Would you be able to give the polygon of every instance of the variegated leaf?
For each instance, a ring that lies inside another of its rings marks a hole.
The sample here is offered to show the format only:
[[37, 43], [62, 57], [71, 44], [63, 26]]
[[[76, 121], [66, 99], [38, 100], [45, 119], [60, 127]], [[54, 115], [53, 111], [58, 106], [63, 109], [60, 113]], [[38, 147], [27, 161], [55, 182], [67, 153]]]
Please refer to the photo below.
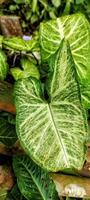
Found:
[[17, 114], [16, 117], [16, 121], [17, 133], [21, 143], [28, 153], [37, 164], [46, 169], [50, 171], [57, 171], [66, 169], [70, 168], [71, 169], [75, 168], [76, 169], [81, 169], [83, 165], [85, 158], [85, 147], [87, 135], [86, 121], [83, 108], [82, 107], [80, 99], [79, 87], [76, 79], [75, 66], [71, 54], [70, 49], [66, 42], [62, 42], [60, 50], [50, 59], [50, 64], [51, 72], [47, 81], [46, 86], [48, 92], [49, 98], [47, 101], [43, 98], [42, 90], [40, 81], [39, 81], [34, 78], [23, 79], [23, 80], [17, 82], [15, 88], [15, 98], [16, 110]]
[[5, 53], [1, 50], [0, 51], [0, 80], [4, 80], [6, 77], [8, 71], [8, 67], [7, 60]]
[[76, 69], [79, 76], [79, 78], [81, 82], [86, 81], [89, 72], [90, 75], [90, 26], [87, 20], [84, 15], [79, 13], [80, 14], [76, 14], [64, 16], [60, 18], [54, 19], [56, 20], [52, 20], [42, 23], [41, 22], [40, 31], [40, 38], [42, 54], [42, 59], [45, 61], [53, 54], [56, 52], [59, 47], [60, 44], [62, 39], [65, 38], [69, 41], [72, 54], [76, 65]]

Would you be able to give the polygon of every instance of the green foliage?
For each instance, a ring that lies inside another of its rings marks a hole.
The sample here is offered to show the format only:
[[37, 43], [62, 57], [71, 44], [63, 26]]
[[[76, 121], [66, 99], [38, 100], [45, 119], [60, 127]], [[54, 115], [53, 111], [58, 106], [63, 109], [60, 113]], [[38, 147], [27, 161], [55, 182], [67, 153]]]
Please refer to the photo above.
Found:
[[[29, 156], [18, 156], [14, 157], [13, 167], [17, 183], [6, 198], [7, 193], [6, 188], [0, 190], [0, 199], [3, 200], [32, 200], [37, 199], [50, 200], [48, 199], [57, 200], [58, 198], [54, 185], [48, 174], [43, 168], [47, 169], [49, 171], [56, 171], [60, 170], [73, 173], [75, 169], [81, 169], [85, 160], [86, 147], [86, 143], [88, 139], [88, 131], [85, 113], [82, 104], [83, 103], [86, 109], [90, 108], [90, 25], [87, 20], [87, 18], [90, 22], [90, 0], [18, 0], [9, 0], [0, 5], [0, 15], [18, 15], [21, 19], [22, 30], [25, 35], [23, 38], [17, 37], [7, 38], [0, 35], [0, 79], [9, 81], [13, 84], [16, 80], [14, 95], [16, 107], [16, 121], [14, 116], [0, 111], [0, 142], [4, 144], [7, 148], [11, 148], [16, 141], [18, 136], [19, 141]], [[78, 12], [85, 13], [85, 16], [81, 14], [74, 14]], [[30, 158], [31, 157], [40, 167], [35, 164]], [[12, 166], [12, 158], [9, 158]], [[39, 75], [38, 67], [41, 70]], [[30, 35], [30, 38], [24, 38]], [[39, 29], [40, 24], [40, 31], [35, 31]], [[54, 20], [47, 21], [52, 18]], [[81, 94], [82, 96], [82, 103], [81, 102]]]
[[89, 20], [90, 18], [90, 1], [88, 0], [50, 0], [11, 0], [13, 1], [9, 1], [5, 4], [1, 5], [0, 12], [6, 14], [4, 15], [9, 14], [18, 15], [21, 17], [21, 21], [22, 27], [24, 32], [27, 32], [32, 33], [37, 28], [41, 21], [58, 17], [65, 14], [74, 13], [79, 12], [77, 11], [84, 13]]
[[59, 15], [61, 15], [63, 10], [65, 1], [57, 0], [24, 0], [11, 0], [13, 1], [9, 1], [6, 5], [4, 4], [2, 8], [1, 6], [1, 13], [4, 13], [5, 15], [9, 13], [9, 15], [11, 14], [16, 15], [16, 14], [20, 16], [21, 17], [21, 21], [22, 27], [24, 32], [25, 32], [29, 31], [27, 32], [31, 33], [38, 28], [39, 23], [44, 19], [49, 19], [54, 17], [54, 18], [58, 16]]
[[20, 190], [23, 196], [28, 200], [35, 200], [33, 199], [42, 200], [49, 200], [49, 199], [53, 200], [57, 200], [59, 199], [57, 195], [57, 193], [55, 189], [55, 186], [53, 182], [50, 178], [48, 173], [42, 169], [37, 166], [28, 156], [16, 156], [14, 159], [13, 165], [15, 174], [17, 178], [17, 183]]

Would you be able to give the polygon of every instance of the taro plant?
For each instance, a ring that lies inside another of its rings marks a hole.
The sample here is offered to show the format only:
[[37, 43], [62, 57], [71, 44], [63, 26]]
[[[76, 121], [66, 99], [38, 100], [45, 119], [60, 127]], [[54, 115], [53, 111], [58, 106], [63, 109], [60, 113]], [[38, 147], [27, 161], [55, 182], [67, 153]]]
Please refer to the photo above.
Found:
[[[82, 168], [86, 157], [86, 147], [88, 139], [88, 129], [86, 112], [86, 108], [90, 108], [90, 82], [89, 78], [90, 70], [90, 26], [85, 16], [79, 13], [77, 14], [64, 16], [40, 24], [39, 32], [27, 40], [23, 37], [11, 37], [13, 38], [0, 37], [1, 56], [0, 63], [0, 79], [8, 82], [8, 76], [13, 85], [12, 103], [9, 98], [9, 105], [14, 102], [14, 115], [16, 113], [16, 117], [11, 116], [1, 111], [0, 124], [0, 141], [9, 148], [13, 147], [17, 139], [23, 149], [21, 156], [17, 150], [17, 154], [13, 159], [13, 168], [16, 179], [14, 187], [7, 197], [7, 200], [16, 199], [32, 199], [55, 200], [59, 199], [55, 190], [55, 186], [50, 176], [49, 172], [56, 172], [60, 171], [70, 173], [74, 173]], [[14, 57], [14, 59], [10, 60], [8, 59]], [[44, 79], [42, 75], [42, 74], [44, 74]]]

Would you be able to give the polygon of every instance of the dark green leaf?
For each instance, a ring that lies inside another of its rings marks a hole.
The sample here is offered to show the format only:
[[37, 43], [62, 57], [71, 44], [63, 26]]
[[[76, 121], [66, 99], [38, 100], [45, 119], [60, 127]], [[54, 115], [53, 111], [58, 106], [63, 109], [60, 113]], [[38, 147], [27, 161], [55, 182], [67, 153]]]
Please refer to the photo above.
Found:
[[16, 174], [18, 186], [23, 196], [28, 200], [35, 200], [33, 199], [42, 200], [57, 200], [59, 199], [57, 193], [55, 189], [55, 186], [53, 182], [50, 178], [47, 172], [38, 167], [28, 156], [17, 156], [19, 157], [15, 157], [14, 160], [13, 165], [15, 174]]
[[8, 192], [10, 193], [8, 194], [6, 199], [4, 200], [25, 200], [25, 199], [20, 192], [18, 186], [16, 184], [11, 191], [12, 192]]
[[17, 138], [16, 131], [15, 130], [15, 126], [11, 124], [5, 119], [3, 118], [5, 117], [0, 117], [0, 142], [1, 142], [7, 146], [10, 147], [16, 142]]

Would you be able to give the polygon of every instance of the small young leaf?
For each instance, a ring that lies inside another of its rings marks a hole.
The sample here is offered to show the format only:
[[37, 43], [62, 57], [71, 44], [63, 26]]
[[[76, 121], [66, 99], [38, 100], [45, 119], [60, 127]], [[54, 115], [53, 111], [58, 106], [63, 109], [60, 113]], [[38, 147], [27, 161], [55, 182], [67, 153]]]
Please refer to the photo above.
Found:
[[40, 168], [27, 156], [16, 156], [14, 159], [13, 166], [15, 174], [16, 174], [18, 186], [23, 196], [28, 200], [35, 200], [33, 199], [42, 200], [59, 200], [57, 193], [55, 189], [55, 186], [53, 182], [50, 178], [48, 173]]
[[5, 79], [7, 75], [8, 69], [7, 59], [5, 54], [1, 49], [0, 52], [0, 80], [4, 80]]
[[17, 81], [15, 88], [15, 95], [16, 113], [17, 111], [16, 120], [16, 127], [19, 139], [26, 151], [38, 165], [50, 171], [55, 171], [71, 169], [75, 168], [76, 169], [81, 169], [84, 163], [85, 159], [85, 147], [87, 136], [86, 117], [84, 116], [84, 112], [82, 108], [80, 97], [79, 87], [76, 78], [75, 67], [74, 62], [71, 55], [70, 48], [67, 43], [63, 41], [60, 48], [56, 54], [52, 56], [49, 62], [51, 72], [47, 82], [46, 86], [48, 93], [49, 98], [47, 102], [43, 97], [43, 95], [40, 82], [34, 78], [29, 78]]
[[39, 49], [39, 43], [38, 38], [34, 38], [30, 40], [25, 40], [22, 38], [16, 37], [12, 37], [14, 38], [6, 38], [3, 40], [3, 44], [5, 48], [6, 48], [18, 51], [27, 51], [25, 52], [32, 51], [38, 51]]
[[57, 8], [61, 5], [61, 0], [52, 0], [52, 4]]
[[38, 79], [40, 78], [40, 75], [38, 70], [35, 64], [34, 64], [30, 61], [27, 59], [22, 59], [21, 61], [21, 65], [23, 69], [22, 71], [20, 68], [13, 68], [11, 69], [11, 73], [13, 76], [15, 80], [16, 80], [29, 77], [32, 76], [30, 77], [34, 77]]

